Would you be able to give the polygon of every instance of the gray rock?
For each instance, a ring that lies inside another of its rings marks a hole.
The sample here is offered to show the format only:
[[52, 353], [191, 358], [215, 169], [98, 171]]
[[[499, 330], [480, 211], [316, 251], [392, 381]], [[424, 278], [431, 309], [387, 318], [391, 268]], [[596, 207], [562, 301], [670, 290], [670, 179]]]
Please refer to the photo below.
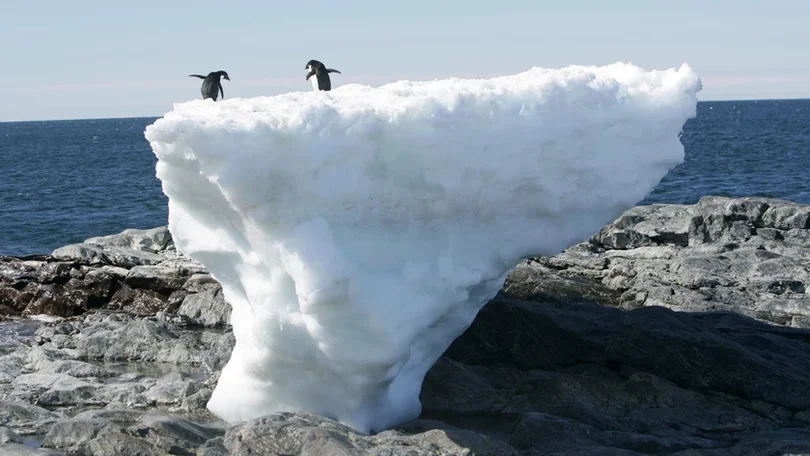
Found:
[[250, 421], [246, 424], [228, 429], [224, 439], [224, 445], [230, 455], [274, 454], [305, 455], [408, 455], [470, 455], [516, 456], [520, 454], [504, 442], [473, 432], [453, 428], [442, 423], [430, 423], [424, 426], [414, 422], [410, 430], [390, 430], [370, 437], [356, 434], [352, 429], [322, 417], [305, 413], [278, 413]]
[[46, 436], [42, 445], [51, 448], [61, 448], [71, 451], [103, 456], [125, 454], [193, 454], [198, 447], [205, 445], [207, 441], [218, 438], [225, 432], [219, 427], [195, 423], [179, 417], [150, 415], [141, 413], [118, 415], [109, 411], [87, 412], [72, 419], [58, 421]]
[[183, 410], [193, 413], [200, 414], [207, 414], [207, 404], [211, 397], [213, 390], [206, 387], [202, 387], [196, 392], [183, 398], [181, 406]]
[[54, 258], [60, 260], [70, 260], [89, 265], [109, 265], [127, 268], [139, 265], [146, 265], [157, 264], [165, 260], [163, 256], [149, 252], [120, 247], [112, 247], [106, 248], [93, 244], [71, 244], [59, 248], [53, 251], [51, 255]]
[[[166, 226], [148, 230], [127, 230], [116, 235], [88, 239], [85, 243], [66, 245], [55, 250], [51, 255], [28, 259], [0, 257], [0, 318], [40, 314], [65, 317], [80, 315], [97, 308], [125, 309], [137, 316], [154, 315], [158, 312], [175, 313], [189, 293], [219, 288], [201, 264], [176, 253]], [[194, 275], [198, 276], [189, 287], [185, 288], [186, 281]]]
[[235, 344], [235, 335], [230, 331], [223, 334], [210, 333], [204, 334], [202, 341], [207, 348], [204, 364], [213, 370], [219, 371], [223, 368], [230, 358]]
[[180, 405], [183, 400], [197, 392], [200, 388], [198, 383], [185, 378], [179, 372], [173, 372], [159, 379], [156, 384], [145, 393], [146, 397], [151, 401], [155, 403], [164, 405], [171, 404]]
[[183, 287], [184, 290], [190, 293], [197, 293], [212, 290], [221, 289], [220, 285], [210, 274], [204, 273], [196, 273], [187, 280]]
[[231, 307], [225, 300], [221, 288], [217, 288], [199, 292], [186, 296], [178, 311], [179, 314], [185, 316], [195, 324], [206, 327], [219, 328], [230, 327]]
[[78, 260], [90, 265], [97, 265], [109, 263], [109, 259], [106, 255], [103, 248], [98, 246], [86, 244], [71, 244], [58, 248], [51, 253], [52, 257], [62, 260]]
[[183, 451], [194, 454], [197, 448], [204, 445], [208, 441], [222, 436], [225, 432], [222, 428], [193, 422], [182, 418], [152, 415], [144, 415], [137, 424], [131, 427], [139, 436], [149, 441], [155, 442], [157, 446], [170, 454], [182, 454]]
[[29, 304], [33, 297], [33, 295], [16, 289], [12, 287], [2, 287], [0, 290], [0, 317], [7, 316], [18, 316]]
[[123, 310], [132, 315], [139, 316], [146, 316], [153, 315], [159, 312], [167, 310], [167, 296], [156, 291], [148, 289], [133, 288], [124, 284], [112, 297], [107, 307], [111, 309], [118, 309]]
[[0, 453], [4, 456], [68, 456], [70, 454], [59, 451], [40, 448], [36, 448], [27, 445], [16, 443], [8, 443], [6, 444], [0, 444]]
[[15, 387], [15, 396], [44, 406], [87, 405], [96, 405], [102, 403], [96, 393], [100, 386], [95, 382], [75, 378], [65, 374], [54, 374], [35, 373], [19, 375], [12, 383]]
[[43, 442], [43, 447], [60, 448], [73, 453], [84, 454], [91, 454], [95, 456], [136, 455], [156, 456], [166, 454], [155, 445], [134, 433], [106, 420], [71, 419], [58, 422], [48, 433]]
[[0, 425], [21, 434], [44, 434], [56, 421], [62, 417], [59, 413], [53, 412], [26, 402], [18, 401], [0, 400]]
[[72, 377], [79, 378], [90, 377], [101, 378], [110, 377], [112, 373], [100, 366], [95, 365], [80, 361], [72, 360], [57, 360], [46, 365], [39, 369], [39, 373], [44, 374], [65, 374]]
[[199, 456], [229, 456], [228, 450], [224, 445], [224, 440], [221, 438], [216, 438], [214, 439], [208, 440], [205, 444], [198, 449], [197, 454]]
[[65, 317], [79, 315], [85, 312], [88, 308], [90, 300], [90, 295], [84, 290], [69, 289], [62, 285], [54, 284], [39, 284], [29, 283], [25, 290], [31, 297], [24, 311], [24, 315], [47, 315]]
[[88, 285], [113, 280], [123, 281], [129, 272], [127, 269], [116, 266], [101, 266], [101, 267], [88, 270], [84, 278]]
[[24, 443], [21, 437], [9, 429], [5, 427], [0, 427], [0, 444], [13, 443]]
[[92, 244], [107, 248], [112, 247], [117, 247], [155, 253], [159, 253], [165, 250], [172, 242], [172, 238], [167, 226], [163, 226], [145, 230], [137, 229], [127, 229], [118, 234], [91, 238], [85, 240], [84, 244]]
[[124, 427], [137, 423], [146, 412], [139, 410], [134, 410], [122, 407], [121, 404], [110, 404], [104, 409], [94, 409], [85, 411], [75, 415], [75, 419], [91, 420], [99, 420], [108, 421]]
[[47, 263], [43, 261], [24, 261], [14, 258], [0, 257], [0, 283], [18, 287], [18, 283], [23, 283], [39, 280], [40, 275], [39, 270]]
[[185, 364], [201, 364], [208, 354], [203, 352], [206, 347], [200, 343], [199, 339], [189, 332], [181, 332], [163, 322], [130, 319], [130, 317], [115, 314], [107, 316], [98, 323], [89, 325], [76, 335], [76, 355], [79, 359], [92, 360], [119, 361], [162, 362]]
[[167, 295], [172, 291], [182, 288], [188, 277], [180, 267], [170, 267], [162, 265], [152, 265], [150, 266], [136, 266], [130, 269], [126, 277], [125, 283], [131, 287], [136, 288], [143, 288], [157, 291]]
[[54, 262], [44, 262], [37, 270], [37, 281], [44, 284], [48, 284], [52, 283], [59, 284], [65, 284], [72, 278], [81, 278], [81, 273], [74, 269], [72, 263]]
[[62, 448], [74, 451], [83, 444], [96, 438], [101, 434], [106, 434], [108, 430], [114, 431], [111, 433], [121, 432], [121, 428], [108, 421], [99, 419], [89, 419], [73, 418], [58, 421], [46, 435], [42, 443], [43, 447], [56, 448]]
[[810, 230], [806, 225], [810, 206], [763, 198], [735, 198], [705, 197], [694, 206], [658, 205], [634, 207], [587, 241], [553, 257], [533, 259], [518, 266], [508, 280], [506, 290], [513, 295], [529, 298], [536, 292], [549, 292], [594, 298], [603, 304], [630, 309], [645, 306], [658, 306], [687, 311], [734, 311], [753, 318], [781, 325], [791, 325], [794, 317], [810, 316], [810, 300], [805, 290], [810, 282]]
[[113, 294], [124, 280], [129, 271], [127, 269], [115, 266], [102, 266], [98, 268], [89, 269], [82, 281], [73, 286], [76, 288], [81, 288], [96, 298], [98, 304], [91, 307], [100, 307], [108, 302]]

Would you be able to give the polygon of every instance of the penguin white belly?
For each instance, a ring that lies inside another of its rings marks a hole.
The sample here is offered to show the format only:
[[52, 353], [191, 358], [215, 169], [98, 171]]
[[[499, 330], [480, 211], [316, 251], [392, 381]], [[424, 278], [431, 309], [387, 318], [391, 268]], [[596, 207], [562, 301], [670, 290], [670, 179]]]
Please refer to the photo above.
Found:
[[318, 79], [317, 75], [313, 75], [310, 79], [314, 91], [319, 91], [319, 86]]

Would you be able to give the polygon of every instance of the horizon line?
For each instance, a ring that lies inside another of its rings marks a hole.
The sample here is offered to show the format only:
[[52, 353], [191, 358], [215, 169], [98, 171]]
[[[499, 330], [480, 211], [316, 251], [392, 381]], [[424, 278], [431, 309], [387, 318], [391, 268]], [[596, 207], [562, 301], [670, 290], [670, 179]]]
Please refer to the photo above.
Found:
[[[150, 115], [148, 116], [124, 116], [73, 118], [34, 119], [22, 120], [0, 120], [0, 124], [21, 123], [46, 122], [59, 122], [82, 121], [105, 120], [152, 119], [159, 119], [164, 115]], [[698, 103], [719, 102], [748, 102], [771, 101], [797, 101], [810, 100], [810, 96], [802, 96], [798, 97], [774, 98], [743, 98], [725, 99], [721, 98], [713, 99], [698, 100]]]

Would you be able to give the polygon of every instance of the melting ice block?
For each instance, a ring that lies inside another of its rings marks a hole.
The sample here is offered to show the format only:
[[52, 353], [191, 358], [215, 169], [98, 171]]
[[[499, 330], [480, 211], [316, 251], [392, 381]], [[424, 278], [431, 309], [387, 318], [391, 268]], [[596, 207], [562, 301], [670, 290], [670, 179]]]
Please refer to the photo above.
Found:
[[690, 67], [651, 72], [622, 63], [601, 67], [535, 68], [520, 74], [484, 80], [447, 79], [428, 82], [397, 82], [377, 88], [351, 84], [330, 92], [300, 92], [271, 97], [182, 103], [145, 130], [157, 159], [157, 175], [169, 200], [169, 225], [178, 249], [205, 265], [220, 283], [231, 307], [236, 346], [208, 405], [214, 413], [229, 421], [250, 419], [277, 411], [304, 410], [336, 419], [362, 432], [376, 431], [419, 416], [419, 395], [424, 375], [454, 339], [470, 325], [480, 308], [499, 291], [508, 272], [525, 256], [554, 254], [584, 239], [644, 198], [667, 172], [685, 158], [679, 134], [686, 120], [694, 116], [701, 83]]

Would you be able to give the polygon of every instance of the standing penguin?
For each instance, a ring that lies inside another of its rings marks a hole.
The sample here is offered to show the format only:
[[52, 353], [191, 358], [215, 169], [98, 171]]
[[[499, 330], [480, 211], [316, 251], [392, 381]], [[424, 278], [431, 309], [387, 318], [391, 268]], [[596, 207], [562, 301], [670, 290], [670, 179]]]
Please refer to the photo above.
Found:
[[315, 91], [331, 91], [331, 81], [328, 73], [335, 73], [342, 74], [341, 72], [335, 69], [327, 69], [324, 64], [316, 60], [310, 60], [307, 64], [305, 69], [307, 70], [306, 80], [309, 80], [314, 74], [315, 78], [312, 78], [312, 86]]
[[226, 71], [219, 70], [221, 71], [212, 72], [205, 76], [194, 74], [188, 76], [191, 77], [196, 77], [204, 80], [201, 89], [201, 93], [204, 99], [211, 98], [216, 101], [220, 92], [224, 100], [224, 92], [220, 78], [223, 77], [227, 80], [231, 81]]

